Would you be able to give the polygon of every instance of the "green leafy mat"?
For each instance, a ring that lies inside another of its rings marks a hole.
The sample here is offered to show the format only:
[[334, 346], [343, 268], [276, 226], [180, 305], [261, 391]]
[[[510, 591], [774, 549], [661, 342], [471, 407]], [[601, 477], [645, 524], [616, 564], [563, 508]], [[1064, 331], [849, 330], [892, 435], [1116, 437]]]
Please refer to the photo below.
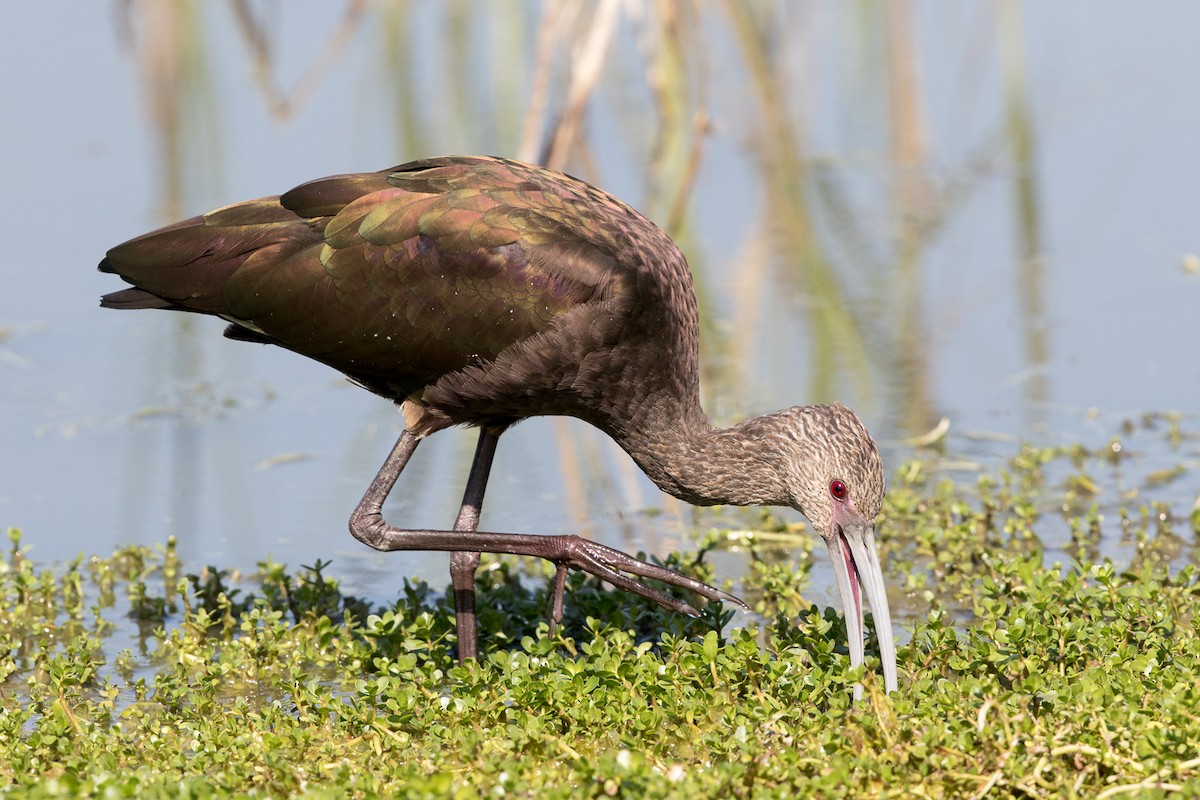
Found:
[[[1139, 555], [1130, 569], [1087, 557], [1101, 514], [1084, 509], [1069, 524], [1078, 562], [1046, 565], [1031, 480], [1056, 454], [1025, 450], [1002, 475], [982, 477], [967, 493], [948, 481], [929, 484], [919, 463], [907, 464], [892, 488], [879, 531], [910, 640], [899, 648], [900, 692], [884, 697], [870, 640], [866, 671], [849, 674], [842, 618], [803, 599], [812, 545], [805, 533], [764, 516], [739, 535], [714, 530], [700, 551], [732, 539], [751, 550], [751, 570], [741, 590], [759, 612], [728, 625], [733, 612], [710, 606], [700, 620], [681, 619], [576, 575], [570, 581], [566, 622], [556, 637], [547, 634], [543, 580], [519, 577], [515, 561], [498, 559], [479, 574], [482, 661], [458, 667], [453, 658], [453, 614], [442, 595], [406, 582], [398, 600], [384, 609], [342, 594], [322, 563], [294, 572], [270, 563], [250, 577], [210, 568], [188, 575], [170, 543], [44, 569], [27, 559], [15, 530], [10, 555], [0, 563], [0, 677], [4, 678], [0, 724], [0, 775], [12, 796], [608, 797], [971, 797], [1012, 798], [1200, 796], [1200, 583], [1194, 563], [1168, 570], [1181, 543], [1196, 541], [1196, 515], [1183, 527], [1154, 505], [1126, 513], [1126, 533]], [[711, 581], [702, 556], [668, 561]], [[862, 703], [851, 703], [850, 686], [860, 679], [867, 689]]]

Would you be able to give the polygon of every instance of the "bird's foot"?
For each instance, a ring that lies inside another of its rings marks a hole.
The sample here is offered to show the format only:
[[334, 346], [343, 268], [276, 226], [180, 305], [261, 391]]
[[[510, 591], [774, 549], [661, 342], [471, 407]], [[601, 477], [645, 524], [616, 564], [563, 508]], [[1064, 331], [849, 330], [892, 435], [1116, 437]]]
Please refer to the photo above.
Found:
[[688, 603], [659, 591], [623, 573], [651, 579], [691, 591], [711, 601], [730, 602], [746, 610], [750, 609], [741, 599], [674, 570], [637, 559], [620, 551], [578, 536], [547, 536], [548, 552], [542, 556], [558, 565], [560, 571], [556, 577], [552, 616], [556, 613], [561, 617], [562, 601], [562, 588], [565, 582], [564, 566], [580, 570], [598, 577], [619, 589], [646, 597], [666, 609], [693, 617], [700, 617], [700, 612]]

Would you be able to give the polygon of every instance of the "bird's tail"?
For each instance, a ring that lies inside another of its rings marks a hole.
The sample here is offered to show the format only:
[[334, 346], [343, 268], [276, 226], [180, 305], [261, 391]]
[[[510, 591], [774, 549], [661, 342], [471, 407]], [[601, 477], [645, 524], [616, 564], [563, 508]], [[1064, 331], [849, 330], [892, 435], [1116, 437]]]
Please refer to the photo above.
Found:
[[[164, 308], [171, 308], [175, 307], [172, 303], [147, 291], [137, 288], [131, 288], [106, 294], [101, 297], [100, 304], [102, 308], [123, 309]], [[107, 259], [100, 264], [101, 271], [110, 272], [116, 272], [112, 269], [105, 269]]]
[[293, 212], [281, 207], [278, 197], [269, 197], [230, 206], [158, 229], [112, 248], [98, 266], [99, 271], [118, 275], [135, 287], [103, 295], [101, 307], [121, 309], [142, 308], [162, 308], [220, 315], [230, 314], [224, 290], [232, 274], [257, 254], [281, 260], [290, 251], [298, 251], [321, 241], [321, 236]]

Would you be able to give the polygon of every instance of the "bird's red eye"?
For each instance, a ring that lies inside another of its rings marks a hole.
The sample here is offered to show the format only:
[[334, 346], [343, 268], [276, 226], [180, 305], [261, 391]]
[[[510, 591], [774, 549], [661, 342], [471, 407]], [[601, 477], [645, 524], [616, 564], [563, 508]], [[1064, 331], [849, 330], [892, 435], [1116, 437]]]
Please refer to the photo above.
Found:
[[844, 482], [840, 480], [835, 480], [830, 483], [829, 489], [832, 497], [840, 501], [846, 498], [848, 491]]

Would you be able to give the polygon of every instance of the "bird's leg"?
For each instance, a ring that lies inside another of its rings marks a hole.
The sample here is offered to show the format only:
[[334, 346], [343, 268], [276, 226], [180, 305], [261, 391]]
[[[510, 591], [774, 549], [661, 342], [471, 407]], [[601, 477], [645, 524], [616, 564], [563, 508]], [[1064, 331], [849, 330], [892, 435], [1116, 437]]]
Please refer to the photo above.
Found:
[[[450, 554], [450, 569], [454, 598], [459, 661], [477, 657], [477, 631], [475, 605], [475, 574], [480, 561], [480, 552], [456, 551]], [[454, 531], [475, 532], [478, 526], [485, 489], [501, 429], [482, 427], [480, 433], [461, 507], [454, 525]]]
[[355, 538], [377, 550], [386, 550], [390, 548], [381, 547], [380, 543], [389, 527], [382, 518], [382, 505], [421, 440], [407, 429], [402, 432], [389, 456], [373, 480], [351, 516], [349, 523], [350, 531]]
[[[578, 536], [551, 536], [473, 531], [417, 530], [394, 528], [382, 518], [382, 504], [421, 439], [406, 429], [401, 435], [392, 451], [350, 518], [349, 529], [356, 539], [379, 551], [398, 551], [489, 552], [544, 558], [561, 567], [578, 569], [601, 578], [619, 589], [641, 595], [674, 612], [699, 616], [699, 612], [690, 604], [659, 591], [629, 576], [648, 578], [689, 590], [711, 601], [726, 601], [747, 608], [738, 598], [673, 570], [636, 559], [620, 551]], [[561, 605], [561, 586], [566, 581], [564, 572], [561, 577], [556, 576], [556, 604]]]
[[556, 571], [552, 593], [551, 612], [549, 626], [549, 634], [554, 634], [563, 617], [563, 598], [568, 568], [567, 564], [559, 562], [556, 566]]
[[[382, 519], [382, 505], [421, 439], [409, 431], [405, 430], [353, 513], [349, 525], [352, 535], [372, 548], [383, 551], [398, 549], [383, 543], [387, 532], [399, 533], [392, 528]], [[453, 551], [451, 555], [451, 577], [454, 595], [460, 661], [475, 657], [477, 652], [474, 583], [474, 575], [480, 559], [479, 552]], [[482, 428], [462, 504], [454, 526], [454, 531], [473, 532], [477, 529], [485, 487], [500, 431], [492, 428]]]

